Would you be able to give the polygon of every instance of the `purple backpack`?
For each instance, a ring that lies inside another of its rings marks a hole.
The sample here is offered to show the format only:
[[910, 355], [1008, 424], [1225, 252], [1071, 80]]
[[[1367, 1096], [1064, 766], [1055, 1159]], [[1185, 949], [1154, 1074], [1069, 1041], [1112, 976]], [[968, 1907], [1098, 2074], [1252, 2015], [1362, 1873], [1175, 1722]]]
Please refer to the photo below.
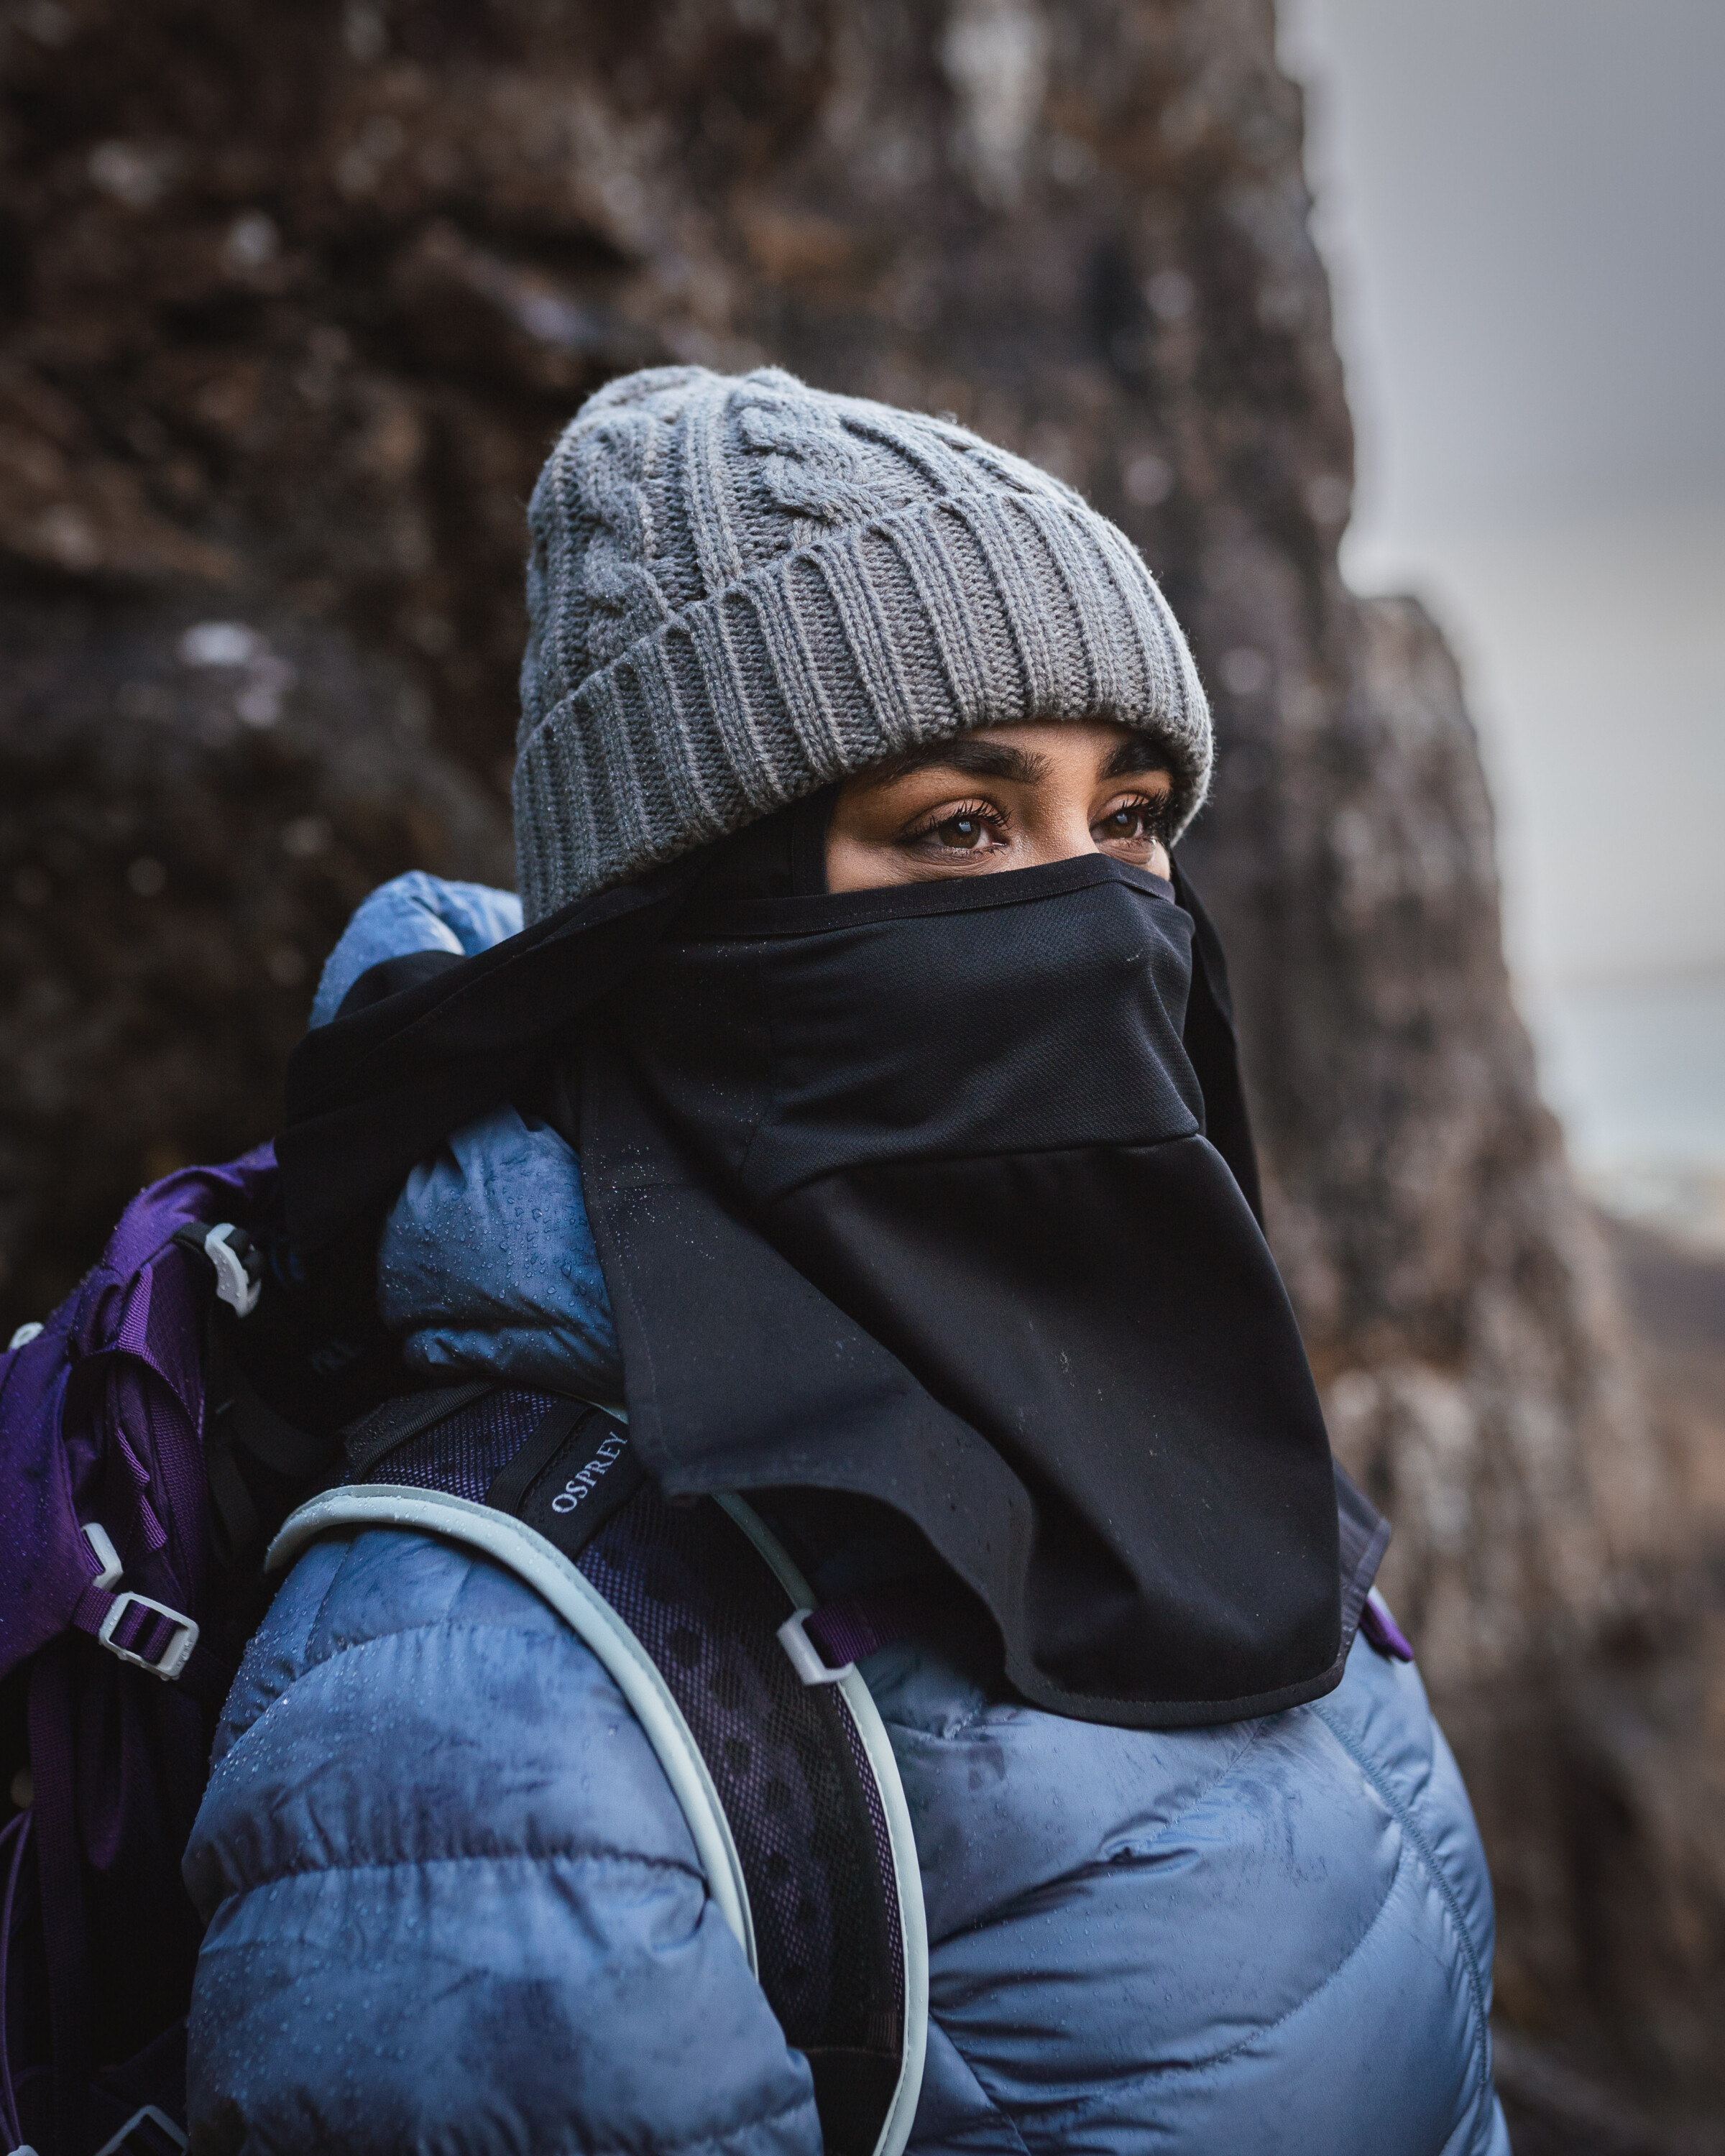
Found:
[[[167, 2156], [185, 2147], [186, 2017], [202, 1929], [179, 1875], [223, 1700], [270, 1593], [265, 1574], [318, 1532], [392, 1523], [472, 1542], [543, 1593], [620, 1682], [672, 1776], [712, 1881], [783, 2026], [809, 2057], [828, 2148], [841, 2156], [891, 2156], [907, 2138], [921, 2077], [927, 1991], [920, 1881], [897, 1772], [854, 1660], [909, 1630], [928, 1613], [914, 1593], [813, 1607], [809, 1591], [762, 1525], [734, 1499], [670, 1507], [627, 1454], [627, 1435], [589, 1404], [478, 1384], [408, 1394], [388, 1342], [324, 1326], [280, 1235], [275, 1157], [268, 1145], [223, 1167], [185, 1169], [144, 1190], [126, 1211], [99, 1263], [44, 1326], [23, 1327], [0, 1360], [0, 1770], [9, 1784], [0, 1875], [0, 2156]], [[262, 1369], [292, 1421], [259, 1396], [247, 1367]]]
[[246, 1231], [275, 1198], [275, 1154], [266, 1145], [223, 1167], [183, 1169], [143, 1191], [126, 1210], [98, 1264], [43, 1326], [21, 1327], [0, 1363], [0, 1785], [8, 1815], [0, 1834], [0, 2148], [52, 2150], [55, 2156], [153, 2156], [183, 2146], [184, 2011], [201, 1933], [178, 1868], [203, 1788], [213, 1727], [255, 1613], [257, 1563], [219, 1563], [206, 1444], [217, 1332], [257, 1301], [263, 1257]]

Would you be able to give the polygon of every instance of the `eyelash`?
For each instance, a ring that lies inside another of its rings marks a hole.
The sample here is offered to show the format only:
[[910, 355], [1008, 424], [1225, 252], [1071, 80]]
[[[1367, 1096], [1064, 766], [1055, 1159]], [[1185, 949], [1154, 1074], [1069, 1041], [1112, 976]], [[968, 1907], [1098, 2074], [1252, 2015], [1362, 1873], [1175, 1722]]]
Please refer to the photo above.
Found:
[[971, 800], [942, 806], [910, 834], [912, 842], [931, 838], [943, 826], [962, 819], [971, 818], [990, 825], [997, 833], [1004, 833], [1007, 827], [1007, 819], [990, 802]]
[[1170, 818], [1171, 794], [1160, 794], [1156, 796], [1132, 795], [1121, 800], [1109, 814], [1117, 814], [1124, 809], [1142, 811], [1147, 834], [1152, 840], [1165, 842]]
[[[1004, 834], [1008, 827], [1008, 819], [990, 803], [981, 800], [967, 800], [941, 807], [909, 834], [911, 844], [930, 839], [943, 826], [965, 818], [974, 819]], [[1171, 803], [1170, 795], [1129, 795], [1115, 804], [1109, 812], [1110, 815], [1127, 808], [1143, 812], [1147, 838], [1165, 843]]]

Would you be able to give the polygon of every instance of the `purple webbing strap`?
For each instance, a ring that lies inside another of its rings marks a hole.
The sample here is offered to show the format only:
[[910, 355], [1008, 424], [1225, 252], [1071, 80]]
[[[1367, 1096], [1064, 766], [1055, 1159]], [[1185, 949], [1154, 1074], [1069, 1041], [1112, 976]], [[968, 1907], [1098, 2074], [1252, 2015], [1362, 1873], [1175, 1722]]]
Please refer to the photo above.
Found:
[[144, 1661], [157, 1662], [167, 1652], [182, 1628], [158, 1611], [148, 1609], [136, 1601], [126, 1607], [108, 1635], [108, 1645], [139, 1655]]
[[13, 2147], [22, 2144], [23, 2135], [18, 2110], [9, 2051], [8, 1980], [16, 1896], [28, 1843], [32, 1815], [28, 1809], [19, 1812], [0, 1834], [0, 1852], [9, 1840], [13, 1844], [8, 1865], [3, 1900], [0, 1902], [0, 2123]]
[[1361, 1612], [1359, 1630], [1372, 1646], [1387, 1657], [1411, 1664], [1415, 1659], [1414, 1650], [1396, 1624], [1385, 1603], [1374, 1589], [1369, 1594]]
[[885, 1586], [825, 1604], [806, 1619], [802, 1628], [829, 1669], [842, 1669], [907, 1637], [952, 1609], [957, 1592], [956, 1583], [918, 1579]]
[[[135, 1655], [152, 1666], [159, 1663], [181, 1635], [183, 1620], [150, 1607], [135, 1597], [123, 1609], [102, 1644]], [[221, 1706], [234, 1673], [199, 1640], [171, 1680], [177, 1687], [206, 1708]], [[113, 1594], [91, 1583], [74, 1606], [69, 1621], [74, 1628], [100, 1641], [102, 1626], [124, 1595]]]

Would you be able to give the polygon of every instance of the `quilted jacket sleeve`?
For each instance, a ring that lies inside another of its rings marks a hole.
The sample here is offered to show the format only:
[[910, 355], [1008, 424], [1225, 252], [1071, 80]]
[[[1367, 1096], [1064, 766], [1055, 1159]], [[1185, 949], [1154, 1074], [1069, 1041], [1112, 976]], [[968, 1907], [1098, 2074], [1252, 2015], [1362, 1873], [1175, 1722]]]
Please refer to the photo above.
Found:
[[526, 1588], [481, 1558], [408, 1532], [375, 1530], [316, 1545], [300, 1559], [253, 1643], [226, 1708], [210, 1783], [185, 1861], [188, 1887], [209, 1922], [192, 1999], [188, 2095], [194, 2152], [461, 2152], [461, 2156], [620, 2150], [650, 2156], [819, 2156], [821, 2143], [806, 2062], [790, 2049], [704, 1884], [684, 1819], [638, 1723], [594, 1657]]

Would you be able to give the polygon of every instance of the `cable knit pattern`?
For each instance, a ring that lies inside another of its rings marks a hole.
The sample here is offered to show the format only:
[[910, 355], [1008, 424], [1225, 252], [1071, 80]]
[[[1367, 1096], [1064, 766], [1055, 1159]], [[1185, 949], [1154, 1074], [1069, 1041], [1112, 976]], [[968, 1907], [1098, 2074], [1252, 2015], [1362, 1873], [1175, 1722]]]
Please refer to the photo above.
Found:
[[529, 617], [514, 794], [520, 887], [530, 922], [904, 748], [986, 724], [1025, 719], [1114, 718], [1154, 730], [1166, 744], [1183, 827], [1203, 801], [1212, 757], [1209, 707], [1186, 642], [1137, 550], [1070, 488], [952, 424], [809, 388], [777, 368], [734, 377], [685, 366], [644, 371], [610, 383], [584, 405], [548, 459], [530, 505]]

